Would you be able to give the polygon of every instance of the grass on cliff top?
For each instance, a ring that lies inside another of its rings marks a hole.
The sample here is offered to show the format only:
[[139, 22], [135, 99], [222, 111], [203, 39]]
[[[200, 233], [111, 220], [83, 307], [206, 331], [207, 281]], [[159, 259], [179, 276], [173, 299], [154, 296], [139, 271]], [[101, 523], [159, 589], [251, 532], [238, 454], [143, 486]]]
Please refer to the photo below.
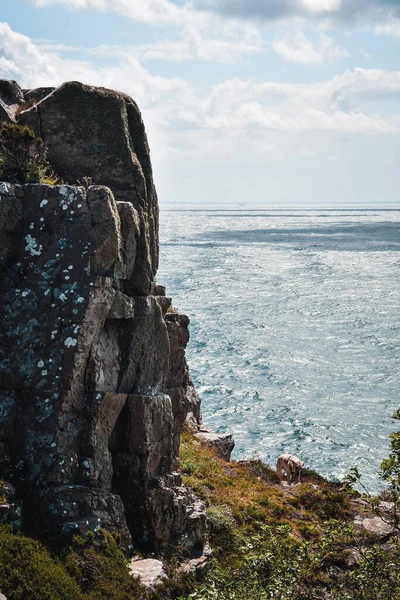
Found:
[[328, 482], [312, 471], [304, 470], [301, 484], [289, 487], [280, 485], [276, 472], [258, 460], [227, 463], [217, 457], [214, 451], [201, 441], [195, 438], [191, 433], [185, 432], [182, 436], [180, 458], [180, 465], [185, 485], [190, 486], [201, 499], [210, 507], [224, 507], [231, 515], [242, 532], [258, 532], [260, 525], [290, 525], [294, 535], [301, 537], [316, 536], [324, 521], [331, 519], [346, 520], [350, 514], [350, 496], [338, 483]]
[[[206, 578], [189, 596], [181, 596], [180, 600], [400, 600], [400, 540], [395, 541], [385, 547], [364, 545], [351, 526], [355, 510], [351, 500], [354, 493], [346, 490], [340, 484], [326, 481], [316, 473], [305, 470], [302, 484], [290, 487], [280, 485], [275, 472], [259, 461], [233, 462], [227, 463], [216, 457], [215, 452], [188, 432], [182, 435], [180, 463], [185, 485], [190, 486], [206, 503], [209, 520], [211, 542], [214, 552], [213, 566]], [[353, 567], [349, 559], [358, 551], [358, 561]]]

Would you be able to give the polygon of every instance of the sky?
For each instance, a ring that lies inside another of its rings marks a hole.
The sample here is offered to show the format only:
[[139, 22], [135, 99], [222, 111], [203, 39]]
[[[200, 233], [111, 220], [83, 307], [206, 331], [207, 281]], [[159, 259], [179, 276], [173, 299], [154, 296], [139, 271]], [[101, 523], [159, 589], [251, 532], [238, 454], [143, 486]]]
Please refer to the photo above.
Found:
[[129, 93], [140, 106], [149, 139], [155, 180], [161, 207], [178, 206], [188, 208], [207, 206], [286, 208], [399, 207], [400, 167], [400, 0], [0, 0], [0, 77], [17, 80], [23, 88], [55, 86], [72, 79]]

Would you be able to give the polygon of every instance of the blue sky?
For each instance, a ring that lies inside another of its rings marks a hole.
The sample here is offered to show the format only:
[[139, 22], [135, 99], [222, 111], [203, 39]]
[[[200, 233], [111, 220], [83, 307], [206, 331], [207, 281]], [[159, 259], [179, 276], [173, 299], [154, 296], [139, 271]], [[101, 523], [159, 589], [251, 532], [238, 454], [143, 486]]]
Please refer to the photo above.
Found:
[[16, 79], [24, 87], [55, 85], [73, 79], [126, 91], [139, 103], [146, 124], [161, 207], [181, 202], [187, 206], [237, 204], [283, 207], [397, 206], [400, 186], [399, 154], [400, 110], [400, 0], [156, 0], [1, 0], [0, 25], [0, 77]]

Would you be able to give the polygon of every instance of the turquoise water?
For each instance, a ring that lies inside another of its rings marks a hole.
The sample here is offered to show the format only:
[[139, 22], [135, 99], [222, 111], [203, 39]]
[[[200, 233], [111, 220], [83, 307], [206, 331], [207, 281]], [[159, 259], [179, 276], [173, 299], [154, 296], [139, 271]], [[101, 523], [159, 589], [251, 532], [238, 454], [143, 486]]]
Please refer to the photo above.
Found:
[[341, 478], [351, 466], [358, 465], [370, 490], [377, 490], [376, 472], [389, 447], [387, 436], [395, 428], [390, 416], [399, 405], [400, 210], [315, 211], [202, 211], [161, 211], [161, 260], [157, 281], [165, 285], [176, 307], [191, 317], [191, 340], [187, 353], [192, 376], [202, 399], [204, 425], [218, 432], [232, 431], [236, 442], [234, 458], [258, 457], [271, 465], [282, 452], [296, 453], [310, 467], [331, 478]]

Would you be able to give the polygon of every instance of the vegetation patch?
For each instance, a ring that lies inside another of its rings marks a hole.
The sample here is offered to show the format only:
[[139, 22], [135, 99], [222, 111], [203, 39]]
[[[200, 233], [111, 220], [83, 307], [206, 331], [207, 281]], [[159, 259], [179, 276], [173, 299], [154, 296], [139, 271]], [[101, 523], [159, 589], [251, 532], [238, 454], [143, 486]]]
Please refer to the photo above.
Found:
[[57, 183], [57, 178], [51, 170], [50, 166], [47, 160], [47, 149], [45, 144], [41, 138], [36, 136], [32, 130], [28, 127], [12, 123], [0, 122], [0, 179], [13, 183], [42, 183], [53, 184]]
[[[181, 600], [400, 600], [400, 538], [393, 537], [386, 545], [364, 546], [365, 536], [353, 528], [353, 520], [356, 510], [353, 498], [360, 495], [345, 484], [329, 482], [313, 471], [305, 470], [302, 483], [291, 487], [279, 485], [275, 472], [259, 461], [233, 462], [228, 464], [218, 458], [212, 450], [188, 432], [182, 435], [181, 452], [181, 466], [185, 484], [193, 488], [206, 504], [214, 556], [212, 568], [204, 581], [191, 594], [180, 596]], [[398, 504], [400, 485], [400, 434], [391, 434], [392, 451], [388, 459], [383, 462], [381, 474], [390, 485], [384, 498]], [[364, 495], [370, 511], [374, 512], [379, 504], [378, 500]], [[398, 513], [394, 514], [391, 522], [396, 526]], [[358, 482], [353, 472], [350, 483]]]

